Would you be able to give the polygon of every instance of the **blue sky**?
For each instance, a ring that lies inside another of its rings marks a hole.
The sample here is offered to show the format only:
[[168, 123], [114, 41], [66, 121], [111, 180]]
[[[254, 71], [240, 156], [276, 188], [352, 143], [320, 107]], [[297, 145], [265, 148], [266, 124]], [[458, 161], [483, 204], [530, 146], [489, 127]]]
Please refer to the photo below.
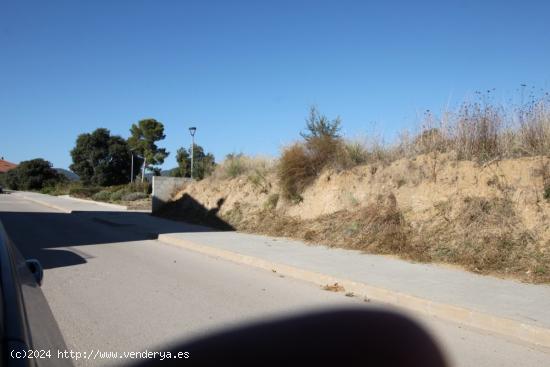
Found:
[[375, 130], [389, 140], [400, 130], [415, 127], [424, 109], [439, 111], [447, 105], [453, 107], [479, 90], [496, 89], [497, 100], [516, 96], [521, 84], [548, 91], [550, 82], [550, 2], [544, 1], [141, 1], [134, 0], [55, 1], [2, 0], [0, 6], [0, 155], [13, 162], [40, 157], [50, 160], [57, 167], [67, 168], [71, 162], [69, 153], [78, 134], [106, 126], [113, 133], [128, 137], [130, 124], [152, 116], [165, 124], [166, 139], [159, 144], [171, 152], [163, 168], [176, 166], [174, 155], [178, 147], [191, 144], [187, 128], [192, 125], [198, 126], [197, 141], [220, 160], [229, 152], [277, 155], [282, 146], [298, 138], [310, 105], [314, 104], [329, 117], [340, 115], [343, 121], [343, 131], [348, 137], [362, 136]]

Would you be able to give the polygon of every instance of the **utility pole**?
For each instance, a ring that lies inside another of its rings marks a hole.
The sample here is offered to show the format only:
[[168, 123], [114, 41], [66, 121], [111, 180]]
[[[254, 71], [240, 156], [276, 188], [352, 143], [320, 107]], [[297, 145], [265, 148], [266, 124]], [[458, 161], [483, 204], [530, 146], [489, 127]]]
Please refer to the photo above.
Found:
[[189, 130], [191, 137], [192, 135], [192, 140], [191, 159], [191, 170], [190, 175], [191, 179], [193, 179], [194, 163], [194, 137], [197, 129], [195, 128], [197, 127], [190, 127]]

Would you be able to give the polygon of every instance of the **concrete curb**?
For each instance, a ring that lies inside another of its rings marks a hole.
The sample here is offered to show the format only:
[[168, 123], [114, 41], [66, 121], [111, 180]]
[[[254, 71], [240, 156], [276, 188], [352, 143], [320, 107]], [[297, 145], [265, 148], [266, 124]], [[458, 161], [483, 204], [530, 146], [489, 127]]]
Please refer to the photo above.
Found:
[[535, 326], [518, 321], [448, 304], [441, 303], [394, 291], [369, 285], [364, 283], [323, 274], [269, 261], [255, 257], [221, 249], [179, 238], [169, 234], [159, 234], [158, 241], [208, 255], [270, 271], [275, 271], [279, 274], [306, 281], [322, 286], [337, 283], [345, 288], [346, 292], [352, 292], [356, 295], [369, 298], [376, 301], [389, 304], [417, 312], [422, 314], [436, 317], [487, 331], [518, 339], [530, 343], [550, 348], [550, 329]]
[[67, 209], [63, 207], [50, 203], [40, 200], [23, 195], [18, 195], [22, 198], [29, 201], [45, 206], [58, 210], [65, 213], [72, 213], [72, 210]]
[[72, 197], [68, 195], [61, 195], [60, 197], [75, 201], [93, 204], [109, 207], [122, 210], [128, 210], [127, 206], [119, 205], [117, 204], [107, 203], [91, 200], [84, 199]]

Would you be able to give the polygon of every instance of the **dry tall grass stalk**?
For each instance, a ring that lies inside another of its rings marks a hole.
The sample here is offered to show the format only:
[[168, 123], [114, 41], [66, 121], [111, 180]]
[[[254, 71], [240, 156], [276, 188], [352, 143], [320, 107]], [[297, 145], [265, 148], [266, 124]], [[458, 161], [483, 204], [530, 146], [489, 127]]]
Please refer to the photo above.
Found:
[[217, 165], [212, 175], [212, 179], [223, 179], [234, 178], [243, 175], [249, 175], [253, 173], [258, 173], [266, 177], [270, 173], [275, 171], [277, 163], [275, 159], [267, 157], [257, 156], [253, 157], [240, 154], [230, 154], [218, 165]]

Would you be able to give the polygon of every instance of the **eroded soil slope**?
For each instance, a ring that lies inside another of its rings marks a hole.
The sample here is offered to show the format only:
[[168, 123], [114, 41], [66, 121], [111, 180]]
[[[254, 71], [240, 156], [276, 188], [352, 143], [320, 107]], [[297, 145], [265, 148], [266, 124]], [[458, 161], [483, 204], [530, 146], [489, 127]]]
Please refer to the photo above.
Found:
[[232, 228], [243, 231], [295, 238], [326, 245], [357, 249], [372, 253], [391, 254], [418, 261], [442, 262], [460, 265], [472, 271], [510, 276], [533, 282], [550, 282], [550, 203], [544, 192], [550, 178], [550, 160], [547, 156], [488, 162], [483, 165], [468, 161], [457, 161], [446, 155], [431, 154], [409, 159], [401, 159], [388, 165], [370, 164], [339, 172], [327, 169], [305, 191], [300, 198], [285, 201], [280, 194], [275, 172], [262, 175], [247, 174], [230, 179], [210, 178], [189, 184], [174, 194], [173, 201], [165, 210], [164, 215], [216, 226], [227, 229]]

